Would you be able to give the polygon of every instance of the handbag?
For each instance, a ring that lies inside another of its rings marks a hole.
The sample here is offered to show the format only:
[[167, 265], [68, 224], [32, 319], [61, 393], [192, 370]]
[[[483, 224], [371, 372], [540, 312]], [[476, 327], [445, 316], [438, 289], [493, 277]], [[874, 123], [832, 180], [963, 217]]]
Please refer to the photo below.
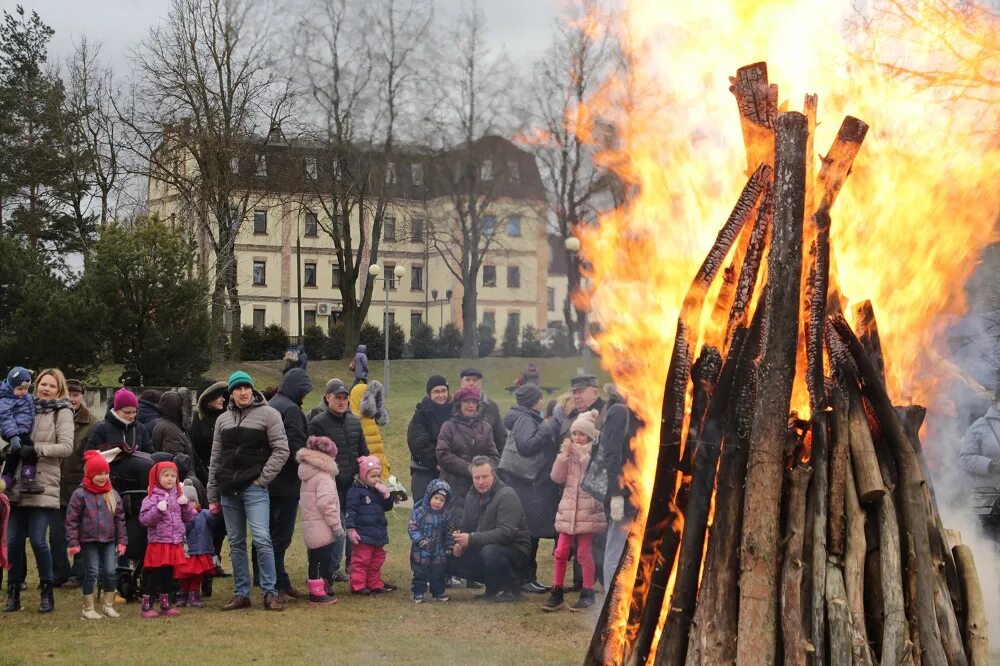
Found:
[[[498, 465], [498, 470], [506, 474], [531, 483], [535, 482], [545, 463], [546, 454], [544, 450], [530, 456], [523, 455], [517, 448], [513, 427], [507, 434], [505, 444]], [[525, 416], [521, 418], [531, 418]]]
[[[581, 483], [581, 488], [601, 503], [606, 503], [608, 492], [608, 470], [605, 460], [605, 439], [599, 433], [597, 439], [592, 447], [590, 460]], [[627, 411], [625, 432], [628, 432], [630, 416]]]
[[349, 364], [349, 370], [353, 371], [356, 367], [356, 360], [352, 359]]

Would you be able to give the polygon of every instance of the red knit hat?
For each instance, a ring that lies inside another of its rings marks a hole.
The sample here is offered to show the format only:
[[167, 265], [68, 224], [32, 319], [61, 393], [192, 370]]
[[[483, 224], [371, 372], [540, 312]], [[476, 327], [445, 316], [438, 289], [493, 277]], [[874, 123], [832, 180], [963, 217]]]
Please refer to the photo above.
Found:
[[148, 480], [149, 485], [148, 486], [147, 495], [151, 494], [154, 489], [159, 486], [159, 479], [162, 472], [169, 469], [174, 471], [176, 475], [178, 471], [176, 464], [170, 461], [163, 461], [155, 464], [150, 470]]
[[84, 465], [84, 477], [88, 479], [100, 474], [110, 473], [110, 469], [109, 464], [103, 455], [99, 451], [93, 450], [84, 451], [83, 457]]
[[457, 403], [468, 401], [473, 401], [478, 402], [481, 397], [481, 393], [478, 388], [471, 387], [467, 387], [461, 389], [455, 393], [453, 400]]

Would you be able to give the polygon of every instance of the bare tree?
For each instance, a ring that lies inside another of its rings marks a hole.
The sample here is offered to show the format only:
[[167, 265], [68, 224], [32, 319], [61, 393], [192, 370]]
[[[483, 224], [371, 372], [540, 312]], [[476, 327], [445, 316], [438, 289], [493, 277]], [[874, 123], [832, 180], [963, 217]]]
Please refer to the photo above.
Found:
[[[291, 88], [274, 59], [267, 26], [258, 12], [260, 5], [249, 0], [172, 0], [166, 21], [151, 30], [148, 36], [135, 50], [138, 78], [134, 110], [118, 110], [125, 123], [137, 134], [137, 149], [147, 162], [150, 182], [165, 184], [178, 198], [193, 233], [206, 240], [214, 256], [214, 280], [212, 286], [212, 323], [218, 337], [217, 350], [223, 350], [228, 335], [232, 356], [239, 358], [241, 313], [235, 244], [247, 211], [270, 194], [268, 179], [248, 180], [246, 171], [254, 172], [260, 148], [281, 124], [291, 104]], [[232, 311], [231, 323], [227, 330], [224, 317], [227, 307]], [[201, 266], [206, 280], [211, 274], [207, 266]]]
[[[399, 198], [400, 186], [397, 157], [400, 117], [411, 104], [417, 76], [417, 57], [432, 18], [431, 3], [427, 0], [379, 0], [368, 4], [338, 0], [310, 0], [296, 33], [301, 36], [294, 50], [294, 61], [300, 63], [301, 86], [320, 122], [321, 129], [315, 133], [318, 150], [313, 152], [323, 173], [305, 181], [304, 193], [321, 207], [324, 215], [316, 219], [336, 248], [346, 348], [351, 349], [356, 344], [361, 327], [368, 314], [375, 280], [367, 271], [369, 265], [378, 261], [383, 229], [390, 200]], [[358, 218], [356, 234], [349, 220]]]
[[[587, 0], [582, 4], [569, 9], [557, 20], [554, 41], [536, 65], [531, 88], [531, 108], [529, 112], [533, 131], [528, 133], [528, 140], [541, 164], [543, 177], [549, 194], [550, 214], [560, 239], [571, 237], [577, 225], [595, 221], [599, 197], [609, 191], [609, 175], [595, 164], [594, 153], [597, 147], [593, 141], [593, 117], [583, 113], [584, 106], [610, 68], [612, 45], [602, 26], [599, 3], [595, 0]], [[581, 274], [578, 254], [561, 247], [566, 259], [568, 286], [563, 312], [568, 331], [578, 330], [582, 342], [586, 335], [587, 311], [572, 307], [572, 294], [579, 289]]]
[[513, 69], [505, 54], [493, 52], [486, 43], [484, 16], [475, 4], [471, 9], [465, 9], [446, 36], [447, 51], [440, 56], [437, 87], [442, 95], [427, 119], [437, 132], [436, 142], [439, 147], [433, 175], [436, 189], [447, 193], [448, 204], [444, 210], [434, 212], [428, 224], [430, 243], [462, 286], [463, 357], [478, 357], [477, 315], [479, 275], [486, 258], [502, 249], [500, 233], [483, 226], [498, 198], [493, 171], [497, 169], [487, 136], [510, 127], [512, 110], [507, 102], [513, 81]]

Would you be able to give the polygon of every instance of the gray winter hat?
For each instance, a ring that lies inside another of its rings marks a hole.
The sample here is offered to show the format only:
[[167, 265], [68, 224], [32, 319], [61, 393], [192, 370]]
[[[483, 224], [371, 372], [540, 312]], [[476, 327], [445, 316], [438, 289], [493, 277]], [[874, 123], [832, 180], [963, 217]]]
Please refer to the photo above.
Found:
[[533, 408], [542, 398], [542, 391], [537, 385], [528, 383], [521, 386], [515, 390], [514, 395], [518, 405], [530, 408]]
[[595, 375], [577, 375], [572, 378], [570, 383], [572, 391], [589, 387], [599, 388], [600, 385]]

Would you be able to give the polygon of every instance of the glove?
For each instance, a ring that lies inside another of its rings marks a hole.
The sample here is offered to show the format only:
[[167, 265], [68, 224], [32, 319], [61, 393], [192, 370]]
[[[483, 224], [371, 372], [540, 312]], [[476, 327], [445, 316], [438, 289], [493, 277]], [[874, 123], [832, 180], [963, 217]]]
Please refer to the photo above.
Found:
[[118, 544], [116, 548], [116, 552], [118, 556], [124, 556], [127, 548], [125, 544]]
[[20, 445], [20, 452], [22, 460], [27, 459], [31, 459], [35, 454], [35, 448], [32, 444], [27, 444], [22, 441]]
[[22, 446], [21, 442], [21, 438], [16, 435], [9, 439], [10, 447], [11, 452], [18, 451]]
[[210, 513], [214, 515], [219, 515], [221, 512], [221, 506], [216, 503], [209, 503], [209, 509]]
[[162, 500], [156, 505], [158, 510], [162, 512], [166, 512], [167, 510], [167, 504], [166, 500]]
[[429, 550], [430, 543], [427, 538], [420, 538], [416, 543], [418, 549], [423, 550]]
[[34, 443], [29, 433], [25, 433], [18, 436], [22, 447], [25, 446], [29, 446], [34, 447]]
[[75, 556], [81, 552], [81, 546], [72, 546], [68, 547], [66, 551], [68, 556], [72, 557]]
[[612, 521], [618, 522], [624, 519], [624, 507], [625, 501], [623, 496], [613, 496], [610, 501], [610, 516]]
[[389, 498], [389, 490], [387, 486], [380, 482], [375, 484], [374, 489], [380, 493], [383, 498]]
[[188, 504], [189, 501], [187, 497], [182, 493], [178, 496], [177, 501], [177, 503], [182, 506]]
[[361, 538], [359, 534], [356, 529], [352, 528], [347, 531], [348, 538], [352, 544], [356, 545], [361, 542]]

